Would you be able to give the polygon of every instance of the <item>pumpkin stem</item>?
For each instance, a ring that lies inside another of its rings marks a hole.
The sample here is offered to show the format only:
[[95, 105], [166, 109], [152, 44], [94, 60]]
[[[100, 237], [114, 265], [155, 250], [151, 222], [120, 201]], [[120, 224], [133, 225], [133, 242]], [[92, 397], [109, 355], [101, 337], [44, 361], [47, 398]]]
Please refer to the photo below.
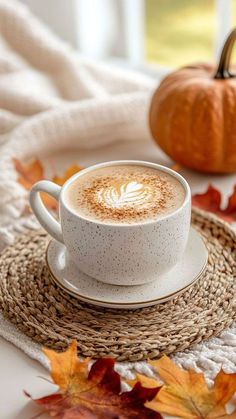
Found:
[[215, 79], [225, 79], [233, 77], [235, 77], [235, 75], [231, 74], [229, 70], [232, 51], [233, 49], [234, 43], [236, 40], [236, 28], [231, 31], [231, 32], [227, 38], [222, 49], [218, 66], [217, 70], [214, 76]]

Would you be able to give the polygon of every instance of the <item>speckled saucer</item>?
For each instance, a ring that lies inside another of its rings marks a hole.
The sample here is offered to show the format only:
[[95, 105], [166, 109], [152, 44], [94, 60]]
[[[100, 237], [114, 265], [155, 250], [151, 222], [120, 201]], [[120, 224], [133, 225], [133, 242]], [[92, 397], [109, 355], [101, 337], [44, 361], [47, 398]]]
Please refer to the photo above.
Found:
[[52, 277], [55, 283], [70, 294], [85, 302], [91, 303], [98, 306], [122, 309], [135, 309], [150, 306], [170, 300], [183, 292], [199, 279], [206, 266], [208, 257], [208, 252], [200, 234], [191, 227], [188, 243], [182, 260], [169, 272], [160, 276], [157, 280], [151, 283], [137, 286], [121, 286], [105, 284], [92, 278], [81, 272], [69, 257], [65, 247], [60, 243], [52, 239], [48, 246], [46, 256], [46, 261]]

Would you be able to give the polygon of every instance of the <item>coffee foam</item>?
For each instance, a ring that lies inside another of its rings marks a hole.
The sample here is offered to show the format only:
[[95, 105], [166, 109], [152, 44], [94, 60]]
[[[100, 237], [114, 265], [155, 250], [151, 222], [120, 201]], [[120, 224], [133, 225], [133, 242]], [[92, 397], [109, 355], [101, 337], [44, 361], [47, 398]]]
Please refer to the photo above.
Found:
[[118, 223], [136, 223], [142, 221], [150, 221], [161, 217], [174, 211], [183, 203], [185, 196], [184, 188], [176, 178], [162, 171], [148, 167], [139, 165], [122, 165], [118, 166], [110, 166], [96, 169], [77, 178], [68, 188], [65, 195], [68, 205], [79, 215], [92, 220], [96, 220], [101, 222]]
[[117, 182], [108, 187], [101, 188], [96, 194], [98, 202], [112, 208], [118, 208], [127, 207], [138, 206], [142, 207], [146, 205], [151, 201], [152, 197], [152, 191], [150, 187], [137, 181], [124, 181], [122, 182]]

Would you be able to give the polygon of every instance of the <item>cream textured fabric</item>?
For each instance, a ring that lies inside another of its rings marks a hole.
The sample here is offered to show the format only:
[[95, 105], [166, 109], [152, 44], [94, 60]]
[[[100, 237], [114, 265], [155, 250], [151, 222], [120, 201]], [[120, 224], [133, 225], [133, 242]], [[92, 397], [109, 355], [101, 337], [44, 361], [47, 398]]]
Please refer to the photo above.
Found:
[[[21, 4], [13, 0], [0, 0], [0, 169], [0, 189], [1, 205], [0, 210], [1, 224], [0, 237], [6, 242], [13, 242], [12, 222], [21, 217], [26, 203], [26, 192], [16, 183], [16, 175], [12, 163], [12, 157], [16, 156], [21, 159], [26, 159], [41, 153], [47, 154], [53, 151], [62, 151], [67, 148], [94, 148], [118, 140], [127, 140], [148, 138], [149, 134], [146, 122], [146, 113], [151, 90], [154, 85], [153, 80], [136, 74], [108, 68], [102, 64], [90, 62], [81, 57], [51, 33]], [[28, 220], [21, 220], [21, 225], [26, 224]]]
[[[81, 57], [53, 35], [23, 6], [19, 2], [12, 0], [0, 0], [0, 248], [13, 242], [15, 235], [27, 228], [38, 228], [34, 218], [25, 216], [24, 211], [27, 195], [17, 182], [11, 158], [15, 156], [23, 160], [42, 154], [48, 154], [53, 151], [62, 151], [68, 148], [85, 148], [90, 149], [117, 141], [146, 139], [150, 137], [146, 120], [150, 94], [154, 85], [153, 80], [139, 75], [108, 68], [101, 64], [91, 62]], [[174, 360], [183, 366], [205, 371], [210, 380], [222, 366], [229, 372], [236, 371], [236, 330], [234, 325], [230, 330], [223, 332], [220, 338], [215, 338], [190, 350], [175, 355]], [[30, 356], [47, 366], [46, 361], [39, 346], [24, 335], [0, 315], [0, 335], [20, 348]], [[117, 364], [117, 368], [123, 376], [130, 377], [132, 368], [145, 374], [153, 374], [146, 362]]]

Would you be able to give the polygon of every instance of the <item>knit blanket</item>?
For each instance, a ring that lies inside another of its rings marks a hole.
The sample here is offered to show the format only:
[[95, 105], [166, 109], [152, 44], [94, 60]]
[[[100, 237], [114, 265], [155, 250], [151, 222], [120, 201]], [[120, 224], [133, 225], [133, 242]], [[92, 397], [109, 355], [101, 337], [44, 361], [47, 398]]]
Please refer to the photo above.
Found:
[[[149, 77], [108, 67], [103, 64], [86, 59], [58, 39], [33, 16], [26, 7], [16, 0], [0, 0], [0, 176], [0, 248], [12, 243], [18, 233], [26, 229], [39, 227], [35, 219], [25, 215], [24, 211], [28, 198], [26, 191], [19, 185], [12, 161], [13, 157], [24, 160], [56, 152], [63, 152], [69, 149], [94, 149], [116, 141], [138, 141], [150, 138], [147, 120], [147, 115], [150, 96], [155, 85], [155, 81]], [[197, 346], [192, 349], [174, 356], [175, 361], [182, 366], [205, 372], [210, 380], [216, 374], [222, 365], [228, 373], [236, 370], [236, 329], [234, 325], [219, 337]], [[25, 336], [0, 315], [0, 334], [20, 348], [30, 356], [47, 365], [40, 347]], [[146, 362], [132, 364], [123, 363], [118, 365], [121, 374], [128, 377], [132, 368], [145, 374], [152, 374]]]
[[[33, 16], [26, 7], [14, 0], [0, 0], [0, 144], [1, 148], [0, 159], [0, 190], [1, 202], [0, 213], [1, 223], [0, 236], [2, 243], [10, 243], [14, 239], [12, 222], [16, 223], [23, 214], [27, 197], [25, 192], [16, 181], [16, 175], [12, 162], [14, 156], [22, 160], [40, 155], [72, 148], [95, 148], [116, 141], [148, 138], [149, 134], [146, 122], [148, 104], [154, 81], [144, 76], [113, 69], [85, 59], [67, 45], [60, 41]], [[21, 222], [27, 224], [27, 219]]]

